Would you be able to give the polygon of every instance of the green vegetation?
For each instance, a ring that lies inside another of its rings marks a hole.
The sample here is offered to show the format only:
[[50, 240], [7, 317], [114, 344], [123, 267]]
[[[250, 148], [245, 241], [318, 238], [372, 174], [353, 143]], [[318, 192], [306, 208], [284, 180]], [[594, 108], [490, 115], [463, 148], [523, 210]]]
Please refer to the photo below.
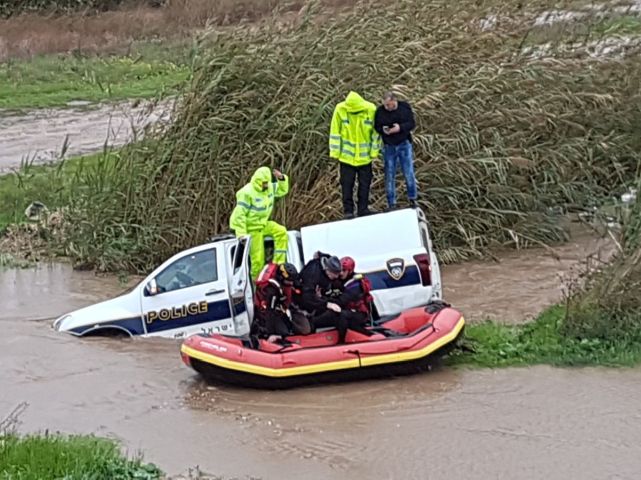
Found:
[[11, 60], [0, 64], [0, 108], [14, 109], [63, 106], [72, 101], [88, 101], [93, 102], [152, 97], [174, 94], [189, 76], [193, 51], [183, 44], [171, 47], [156, 45], [141, 45], [125, 56], [111, 55], [112, 56], [57, 55], [41, 56], [26, 60]]
[[[47, 11], [51, 12], [66, 13], [81, 10], [102, 11], [118, 7], [120, 4], [124, 3], [123, 0], [4, 0], [0, 5], [0, 17], [6, 17], [22, 13], [29, 12]], [[159, 4], [159, 1], [148, 0], [147, 4]]]
[[69, 480], [127, 480], [131, 479], [146, 480], [161, 478], [161, 472], [155, 465], [142, 463], [140, 459], [128, 459], [121, 454], [118, 445], [112, 440], [90, 436], [67, 436], [50, 434], [21, 436], [11, 433], [0, 434], [0, 480], [11, 480], [15, 479], [26, 480], [64, 479]]
[[477, 324], [467, 324], [464, 345], [470, 348], [454, 352], [447, 360], [447, 364], [454, 365], [489, 367], [525, 366], [539, 364], [547, 364], [559, 366], [601, 365], [608, 366], [631, 366], [641, 363], [641, 342], [629, 337], [603, 339], [599, 338], [579, 338], [568, 335], [564, 327], [565, 306], [555, 306], [543, 312], [534, 322], [521, 325], [507, 325], [489, 321]]
[[[119, 159], [119, 152], [105, 151], [103, 153], [68, 159], [54, 165], [24, 165], [19, 171], [6, 175], [0, 176], [0, 253], [0, 267], [28, 267], [43, 258], [62, 257], [72, 256], [76, 261], [76, 267], [96, 265], [80, 265], [79, 259], [72, 235], [68, 235], [69, 226], [68, 213], [72, 195], [82, 195], [90, 203], [92, 195], [91, 189], [97, 184], [96, 178], [114, 174], [104, 172], [117, 167]], [[122, 255], [120, 245], [104, 245], [109, 251], [109, 256]], [[105, 266], [97, 265], [100, 269], [105, 270]], [[27, 208], [31, 217], [27, 217]], [[118, 274], [125, 275], [126, 271]]]
[[[305, 2], [300, 0], [218, 0], [212, 1], [204, 0], [3, 0], [0, 4], [0, 18], [14, 16], [25, 13], [68, 14], [94, 15], [102, 12], [118, 10], [133, 7], [151, 7], [159, 11], [167, 11], [173, 15], [184, 18], [194, 16], [197, 23], [202, 26], [211, 19], [226, 22], [249, 18], [254, 18], [277, 7], [284, 7], [292, 11], [298, 11]], [[330, 0], [326, 2], [335, 5], [348, 4], [351, 0]]]
[[637, 34], [641, 33], [641, 18], [634, 16], [625, 15], [604, 19], [592, 27], [594, 32], [600, 35], [616, 35]]
[[[641, 153], [639, 102], [641, 87], [641, 62], [635, 55], [612, 63], [573, 56], [546, 63], [517, 55], [532, 29], [532, 12], [515, 5], [503, 5], [500, 13], [513, 20], [500, 25], [501, 35], [477, 27], [491, 6], [468, 0], [453, 5], [406, 0], [393, 5], [360, 3], [352, 10], [327, 19], [310, 4], [305, 15], [289, 27], [268, 21], [256, 25], [219, 29], [199, 45], [201, 55], [182, 47], [164, 52], [158, 47], [128, 55], [127, 59], [69, 56], [54, 76], [62, 83], [49, 91], [49, 80], [38, 72], [57, 68], [50, 58], [6, 64], [19, 90], [0, 97], [14, 106], [54, 104], [95, 94], [108, 99], [150, 94], [158, 85], [186, 79], [183, 100], [171, 127], [123, 149], [117, 157], [95, 169], [65, 170], [53, 181], [50, 173], [20, 183], [18, 176], [0, 180], [0, 225], [19, 220], [28, 201], [36, 199], [54, 207], [65, 206], [69, 228], [63, 248], [76, 262], [106, 270], [144, 272], [173, 253], [227, 229], [235, 192], [258, 166], [265, 164], [283, 169], [292, 177], [292, 193], [278, 206], [277, 219], [291, 228], [339, 217], [340, 204], [335, 162], [327, 161], [328, 124], [334, 106], [352, 88], [374, 101], [392, 85], [413, 103], [419, 124], [415, 135], [416, 169], [422, 204], [431, 221], [441, 261], [446, 263], [483, 255], [489, 248], [504, 246], [524, 247], [566, 239], [554, 213], [562, 205], [591, 206], [622, 190], [639, 168]], [[375, 181], [372, 195], [375, 209], [384, 207], [383, 184]], [[374, 37], [354, 36], [355, 24], [379, 33]], [[375, 164], [377, 179], [382, 176], [380, 161]], [[71, 86], [76, 80], [86, 87]]]
[[464, 364], [491, 367], [546, 363], [556, 365], [635, 365], [641, 363], [641, 250], [641, 197], [636, 197], [629, 207], [622, 208], [618, 219], [623, 226], [620, 236], [620, 249], [611, 263], [594, 265], [588, 262], [584, 273], [567, 285], [564, 305], [557, 305], [545, 311], [533, 322], [522, 325], [504, 325], [489, 321], [466, 326], [465, 338], [471, 348], [456, 353], [448, 360], [452, 365]]
[[[91, 435], [66, 435], [58, 433], [52, 434], [47, 431], [43, 433], [24, 435], [18, 434], [16, 427], [19, 422], [19, 418], [29, 405], [22, 401], [5, 419], [0, 418], [0, 480], [143, 480], [170, 479], [155, 464], [144, 463], [140, 454], [133, 457], [121, 454], [121, 447], [115, 440]], [[187, 474], [175, 478], [194, 480], [222, 480], [222, 477], [209, 475], [196, 468], [189, 468]]]
[[28, 268], [34, 266], [34, 263], [28, 260], [21, 258], [17, 258], [13, 255], [6, 253], [0, 252], [0, 269], [7, 268], [5, 269], [14, 268]]
[[0, 233], [12, 224], [19, 224], [26, 221], [25, 210], [32, 202], [37, 201], [42, 202], [50, 210], [66, 206], [70, 201], [72, 188], [81, 189], [80, 179], [88, 179], [110, 165], [118, 154], [113, 152], [108, 152], [80, 157], [70, 158], [53, 165], [39, 165], [23, 164], [22, 168], [15, 172], [0, 176]]
[[[595, 265], [584, 274], [569, 290], [567, 302], [567, 313], [564, 325], [564, 333], [569, 336], [584, 338], [593, 338], [609, 341], [618, 341], [641, 342], [641, 263], [641, 197], [638, 196], [624, 216], [620, 242], [620, 248], [613, 262], [603, 265]], [[636, 187], [641, 186], [640, 180]]]
[[[504, 13], [515, 20], [505, 24], [501, 35], [471, 27], [488, 13], [473, 0], [451, 3], [405, 0], [394, 5], [359, 3], [354, 9], [329, 19], [316, 17], [313, 9], [293, 28], [275, 27], [272, 22], [217, 32], [206, 57], [197, 64], [174, 123], [168, 129], [124, 150], [113, 174], [82, 182], [91, 186], [92, 200], [73, 194], [70, 216], [75, 253], [82, 262], [117, 270], [145, 271], [174, 252], [226, 230], [236, 191], [259, 165], [278, 166], [292, 176], [291, 194], [278, 206], [277, 219], [291, 228], [340, 216], [340, 202], [335, 163], [328, 160], [327, 137], [332, 108], [353, 88], [375, 102], [392, 85], [413, 103], [419, 124], [415, 135], [416, 171], [422, 204], [432, 223], [441, 261], [450, 262], [480, 255], [495, 246], [524, 246], [561, 241], [566, 237], [548, 209], [565, 204], [592, 205], [624, 187], [626, 180], [636, 173], [641, 157], [641, 142], [638, 134], [641, 61], [633, 56], [612, 64], [584, 58], [558, 59], [554, 62], [541, 62], [515, 55], [531, 26], [531, 15], [515, 6], [504, 6]], [[383, 182], [374, 182], [374, 208], [384, 207]], [[360, 31], [377, 31], [376, 37], [355, 34], [356, 24]], [[377, 179], [383, 174], [377, 161]]]

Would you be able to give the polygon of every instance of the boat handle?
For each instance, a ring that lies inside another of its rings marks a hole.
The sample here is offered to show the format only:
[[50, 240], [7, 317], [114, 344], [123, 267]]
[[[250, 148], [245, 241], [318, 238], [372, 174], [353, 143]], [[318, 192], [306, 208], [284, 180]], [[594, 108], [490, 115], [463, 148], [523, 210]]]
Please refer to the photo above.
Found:
[[216, 294], [223, 293], [226, 291], [223, 289], [211, 289], [204, 294], [207, 296], [213, 295]]
[[378, 352], [372, 352], [356, 350], [345, 350], [341, 353], [355, 355], [360, 358], [361, 355], [379, 355], [392, 354], [412, 348], [412, 346], [403, 346], [393, 350]]

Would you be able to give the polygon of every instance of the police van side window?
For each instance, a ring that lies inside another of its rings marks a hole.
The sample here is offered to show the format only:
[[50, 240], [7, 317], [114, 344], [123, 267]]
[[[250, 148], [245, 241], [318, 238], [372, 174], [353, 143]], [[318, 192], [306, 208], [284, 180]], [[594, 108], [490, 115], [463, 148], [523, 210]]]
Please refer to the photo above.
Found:
[[160, 293], [172, 291], [217, 281], [218, 279], [216, 249], [211, 249], [182, 257], [177, 260], [156, 276], [156, 282]]
[[429, 244], [427, 228], [424, 224], [420, 224], [420, 228], [422, 240], [423, 245], [426, 250], [429, 250]]

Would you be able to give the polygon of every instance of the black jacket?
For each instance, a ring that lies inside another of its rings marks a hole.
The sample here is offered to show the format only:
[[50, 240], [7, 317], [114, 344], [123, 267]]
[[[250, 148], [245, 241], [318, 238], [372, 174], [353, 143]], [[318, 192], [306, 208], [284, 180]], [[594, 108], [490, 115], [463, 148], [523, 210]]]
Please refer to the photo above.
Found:
[[[376, 109], [374, 128], [381, 136], [384, 144], [394, 145], [398, 145], [407, 140], [412, 141], [411, 131], [415, 128], [415, 123], [413, 111], [409, 103], [402, 101], [398, 101], [398, 106], [396, 110], [392, 111], [387, 111], [384, 106], [380, 106]], [[384, 126], [392, 127], [395, 122], [400, 126], [400, 132], [395, 134], [389, 135], [385, 134], [383, 130]]]
[[350, 307], [354, 303], [358, 302], [362, 299], [363, 295], [363, 291], [359, 283], [350, 288], [345, 290], [334, 300], [341, 308], [346, 309]]
[[321, 265], [321, 258], [316, 258], [307, 263], [300, 273], [300, 293], [296, 292], [293, 297], [293, 303], [302, 309], [310, 313], [314, 311], [321, 312], [325, 311], [329, 300], [325, 295], [331, 288], [332, 281], [326, 275]]
[[351, 277], [341, 281], [341, 291], [339, 295], [335, 297], [332, 297], [332, 301], [344, 309], [352, 308], [356, 304], [364, 301], [364, 291], [360, 281], [353, 281], [350, 285], [346, 286], [347, 283], [354, 278], [353, 275]]

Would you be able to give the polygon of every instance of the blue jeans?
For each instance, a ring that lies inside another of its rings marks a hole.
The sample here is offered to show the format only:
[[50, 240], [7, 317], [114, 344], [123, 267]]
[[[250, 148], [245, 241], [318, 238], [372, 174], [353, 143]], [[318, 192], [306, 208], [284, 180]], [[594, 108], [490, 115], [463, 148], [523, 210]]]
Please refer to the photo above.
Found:
[[413, 148], [410, 141], [406, 141], [398, 145], [384, 145], [384, 149], [383, 153], [384, 159], [385, 183], [386, 193], [388, 205], [391, 207], [396, 204], [396, 185], [395, 178], [399, 163], [403, 174], [405, 178], [408, 196], [409, 200], [416, 200], [417, 196], [417, 188], [413, 163]]

